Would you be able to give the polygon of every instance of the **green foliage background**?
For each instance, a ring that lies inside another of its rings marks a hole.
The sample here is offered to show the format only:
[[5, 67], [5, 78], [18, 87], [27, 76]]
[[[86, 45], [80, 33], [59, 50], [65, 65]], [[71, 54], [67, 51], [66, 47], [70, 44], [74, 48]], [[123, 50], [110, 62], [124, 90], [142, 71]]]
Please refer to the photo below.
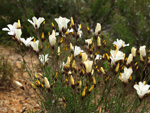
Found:
[[[59, 16], [63, 16], [69, 18], [70, 18], [72, 15], [77, 24], [78, 23], [85, 23], [86, 26], [90, 26], [90, 28], [93, 28], [96, 24], [98, 22], [102, 24], [102, 31], [107, 31], [107, 34], [108, 32], [110, 37], [110, 41], [117, 39], [115, 38], [122, 39], [127, 43], [130, 43], [130, 47], [134, 46], [139, 47], [140, 45], [144, 45], [144, 44], [148, 46], [149, 49], [150, 45], [150, 30], [149, 26], [150, 22], [150, 1], [148, 0], [93, 0], [0, 0], [0, 28], [6, 27], [7, 24], [13, 24], [13, 22], [16, 22], [19, 18], [21, 21], [21, 23], [23, 27], [23, 37], [28, 38], [26, 37], [32, 36], [35, 34], [34, 30], [31, 28], [33, 27], [26, 19], [30, 19], [34, 16], [38, 17], [43, 16], [46, 20], [47, 26], [45, 30], [45, 32], [51, 31], [51, 22], [54, 22], [55, 26], [54, 18], [58, 17]], [[0, 43], [3, 44], [12, 44], [9, 37], [8, 36], [6, 32], [0, 31]], [[128, 47], [127, 50], [128, 52]]]

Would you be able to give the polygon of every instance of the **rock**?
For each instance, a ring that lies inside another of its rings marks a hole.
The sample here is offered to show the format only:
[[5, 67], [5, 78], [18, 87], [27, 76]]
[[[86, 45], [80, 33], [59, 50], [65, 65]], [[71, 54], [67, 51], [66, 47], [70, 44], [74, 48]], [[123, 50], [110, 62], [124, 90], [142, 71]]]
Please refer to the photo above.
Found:
[[24, 72], [23, 75], [24, 78], [29, 78], [29, 74], [26, 72]]
[[40, 108], [40, 106], [41, 105], [37, 104], [33, 107], [36, 109]]
[[15, 63], [15, 64], [18, 69], [21, 69], [22, 67], [22, 63], [18, 61]]

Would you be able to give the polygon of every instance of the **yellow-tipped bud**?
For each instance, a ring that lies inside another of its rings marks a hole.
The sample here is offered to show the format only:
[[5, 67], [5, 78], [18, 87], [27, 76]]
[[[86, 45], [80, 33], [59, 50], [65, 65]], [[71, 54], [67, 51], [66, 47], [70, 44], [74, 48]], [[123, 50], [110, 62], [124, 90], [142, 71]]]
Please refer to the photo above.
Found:
[[105, 55], [108, 61], [110, 59], [107, 53]]
[[144, 86], [146, 83], [146, 81], [143, 81]]
[[40, 86], [40, 81], [38, 80], [36, 80], [36, 85], [39, 86]]
[[74, 21], [72, 16], [71, 19], [71, 26], [70, 24], [71, 28], [74, 24]]
[[82, 29], [82, 25], [80, 23], [79, 28]]
[[85, 87], [82, 93], [82, 97], [85, 97], [86, 92], [87, 88], [88, 87]]
[[68, 35], [69, 31], [68, 33], [68, 29], [65, 34]]
[[43, 31], [41, 38], [44, 39], [44, 33]]
[[34, 83], [30, 83], [33, 89], [36, 89], [36, 85], [35, 87]]
[[73, 54], [71, 53], [70, 60], [71, 62], [73, 58]]
[[50, 32], [48, 32], [48, 36], [50, 36]]
[[106, 74], [103, 68], [104, 67], [100, 67], [100, 72], [101, 70], [102, 74]]
[[67, 85], [69, 83], [68, 79], [65, 79]]
[[41, 83], [41, 87], [44, 88], [44, 85], [42, 84]]
[[63, 95], [63, 100], [65, 103], [66, 100], [64, 96]]
[[125, 67], [126, 66], [122, 66], [121, 70], [122, 68], [122, 71]]
[[70, 77], [71, 85], [74, 85], [74, 80], [72, 76], [72, 74]]
[[138, 63], [137, 62], [133, 65], [137, 66]]
[[43, 25], [45, 25], [45, 21], [43, 21]]
[[96, 86], [96, 81], [94, 76], [92, 76], [94, 86], [95, 84]]
[[38, 78], [37, 74], [33, 75], [36, 77], [34, 78]]
[[90, 93], [93, 89], [95, 87], [93, 86], [95, 85], [92, 85], [89, 90]]
[[132, 76], [130, 76], [129, 80], [131, 81], [132, 80]]
[[21, 28], [20, 20], [18, 20], [17, 29], [20, 28]]
[[80, 81], [78, 81], [79, 86], [77, 87], [81, 88], [82, 82]]
[[99, 36], [98, 35], [97, 42], [97, 46], [100, 47], [101, 45], [101, 41]]
[[58, 73], [57, 71], [55, 77], [58, 78]]
[[103, 54], [102, 58], [104, 59], [105, 58], [105, 54]]
[[75, 66], [75, 60], [73, 60], [72, 67], [73, 69]]
[[54, 28], [55, 27], [53, 22], [51, 22], [52, 27]]
[[120, 64], [118, 63], [115, 69], [115, 72], [118, 72]]
[[90, 29], [88, 26], [87, 28], [88, 32]]
[[109, 80], [109, 76], [105, 78], [105, 82], [107, 82]]
[[84, 68], [83, 70], [82, 68], [81, 72], [84, 76], [85, 73]]
[[41, 77], [44, 76], [40, 73], [37, 74]]
[[43, 46], [41, 44], [40, 49], [43, 49]]
[[52, 88], [54, 84], [52, 82], [50, 86]]
[[75, 35], [74, 31], [73, 33], [72, 31], [72, 35]]

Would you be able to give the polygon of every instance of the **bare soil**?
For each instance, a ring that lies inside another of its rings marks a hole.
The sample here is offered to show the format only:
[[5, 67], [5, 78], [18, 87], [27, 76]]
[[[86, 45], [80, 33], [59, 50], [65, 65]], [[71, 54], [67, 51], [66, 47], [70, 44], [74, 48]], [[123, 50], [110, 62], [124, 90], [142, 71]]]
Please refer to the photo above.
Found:
[[[11, 80], [6, 80], [1, 83], [0, 84], [0, 113], [20, 113], [24, 110], [22, 109], [26, 109], [26, 111], [36, 111], [40, 109], [40, 105], [34, 100], [38, 100], [38, 97], [34, 91], [31, 87], [30, 83], [29, 83], [25, 81], [30, 81], [30, 78], [24, 67], [23, 69], [23, 61], [21, 55], [17, 53], [15, 49], [10, 47], [6, 47], [0, 46], [0, 57], [4, 57], [4, 59], [8, 59], [8, 61], [11, 65], [12, 66], [14, 71], [13, 76], [14, 77], [13, 80], [16, 80], [23, 84], [25, 90], [23, 90], [17, 87], [13, 84], [14, 83], [9, 81]], [[32, 67], [31, 62], [31, 54], [27, 54], [25, 57], [25, 61], [26, 60], [29, 67]], [[34, 56], [33, 54], [33, 60], [32, 58], [33, 64], [34, 66], [39, 65], [39, 61], [35, 54]], [[38, 68], [37, 70], [34, 71], [38, 71]], [[2, 76], [1, 74], [0, 76]]]

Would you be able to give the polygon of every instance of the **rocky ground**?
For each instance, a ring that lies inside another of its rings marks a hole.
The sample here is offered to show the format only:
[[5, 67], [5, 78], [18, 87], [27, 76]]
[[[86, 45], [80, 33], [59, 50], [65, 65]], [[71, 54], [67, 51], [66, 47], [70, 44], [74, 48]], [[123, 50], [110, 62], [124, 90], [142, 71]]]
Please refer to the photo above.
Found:
[[[0, 113], [19, 113], [24, 109], [26, 108], [26, 111], [36, 111], [40, 109], [40, 105], [34, 100], [37, 100], [38, 98], [36, 94], [33, 89], [32, 89], [30, 84], [27, 82], [26, 84], [26, 81], [30, 81], [30, 78], [28, 74], [24, 68], [23, 67], [23, 62], [21, 55], [16, 53], [15, 49], [14, 49], [10, 47], [6, 47], [0, 46], [0, 57], [4, 56], [4, 59], [8, 59], [8, 63], [10, 63], [13, 68], [14, 71], [13, 74], [14, 77], [13, 80], [16, 80], [22, 83], [25, 89], [25, 90], [18, 88], [12, 83], [10, 86], [10, 83], [7, 81], [2, 82], [4, 83], [0, 83]], [[31, 54], [27, 54], [25, 57], [25, 61], [26, 60], [29, 67], [32, 67], [31, 62]], [[35, 56], [33, 56], [33, 65], [35, 66], [39, 64], [38, 58]], [[38, 70], [39, 69], [35, 70], [38, 71]]]

